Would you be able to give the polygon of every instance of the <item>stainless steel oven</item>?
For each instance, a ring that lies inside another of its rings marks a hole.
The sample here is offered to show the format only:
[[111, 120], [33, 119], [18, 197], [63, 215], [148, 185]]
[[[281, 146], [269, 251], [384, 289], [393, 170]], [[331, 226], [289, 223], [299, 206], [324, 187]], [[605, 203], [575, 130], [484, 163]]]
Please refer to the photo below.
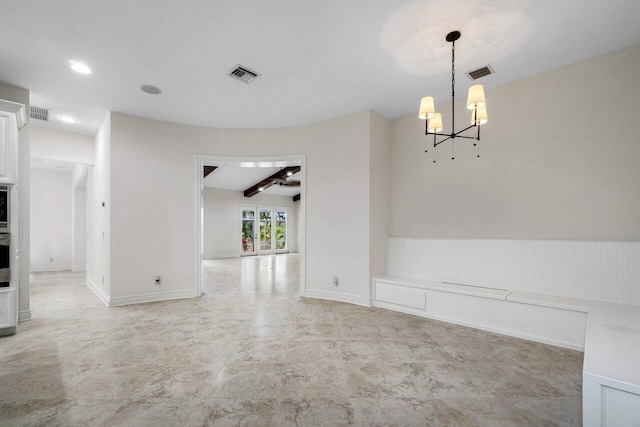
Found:
[[0, 185], [0, 233], [9, 233], [9, 201], [10, 187], [6, 185]]
[[10, 234], [0, 234], [0, 288], [6, 287], [10, 287]]

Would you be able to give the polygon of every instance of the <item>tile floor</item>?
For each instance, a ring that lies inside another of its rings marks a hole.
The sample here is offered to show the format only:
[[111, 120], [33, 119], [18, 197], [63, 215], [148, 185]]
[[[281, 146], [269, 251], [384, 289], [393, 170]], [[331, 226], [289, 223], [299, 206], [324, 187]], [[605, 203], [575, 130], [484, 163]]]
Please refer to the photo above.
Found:
[[34, 320], [22, 324], [17, 335], [0, 339], [0, 425], [199, 426], [203, 425], [308, 426], [323, 425], [412, 426], [581, 425], [581, 353], [379, 309], [369, 309], [347, 304], [298, 298], [299, 259], [296, 254], [238, 259], [207, 261], [203, 298], [107, 309], [84, 284], [84, 276], [67, 272], [33, 274], [32, 305]]

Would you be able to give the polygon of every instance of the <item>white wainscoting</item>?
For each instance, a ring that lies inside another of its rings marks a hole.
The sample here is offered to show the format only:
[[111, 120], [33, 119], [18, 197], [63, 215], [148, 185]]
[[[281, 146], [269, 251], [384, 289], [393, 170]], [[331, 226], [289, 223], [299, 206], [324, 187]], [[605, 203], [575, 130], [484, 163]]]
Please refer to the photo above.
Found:
[[505, 289], [625, 304], [640, 305], [640, 242], [539, 241], [527, 240], [457, 240], [435, 239], [389, 238], [387, 271], [388, 275]]

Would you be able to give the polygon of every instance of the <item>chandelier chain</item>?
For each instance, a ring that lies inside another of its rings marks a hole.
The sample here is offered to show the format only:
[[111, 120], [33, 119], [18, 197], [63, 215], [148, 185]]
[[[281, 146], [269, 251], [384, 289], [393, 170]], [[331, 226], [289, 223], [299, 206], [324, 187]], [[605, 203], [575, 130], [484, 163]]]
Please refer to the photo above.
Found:
[[452, 97], [455, 97], [455, 40], [452, 44]]

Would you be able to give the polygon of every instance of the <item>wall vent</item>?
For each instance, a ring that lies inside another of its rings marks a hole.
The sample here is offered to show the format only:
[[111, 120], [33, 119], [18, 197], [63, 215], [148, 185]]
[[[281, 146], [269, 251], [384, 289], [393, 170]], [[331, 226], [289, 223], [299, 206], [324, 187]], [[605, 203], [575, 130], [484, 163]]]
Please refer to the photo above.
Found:
[[494, 73], [494, 71], [490, 65], [486, 66], [466, 73], [469, 77], [472, 80], [476, 80], [478, 79]]
[[33, 119], [48, 121], [49, 111], [50, 110], [43, 108], [34, 106], [30, 106], [30, 117]]
[[247, 84], [251, 82], [261, 75], [241, 65], [238, 65], [232, 69], [228, 74], [231, 77]]

